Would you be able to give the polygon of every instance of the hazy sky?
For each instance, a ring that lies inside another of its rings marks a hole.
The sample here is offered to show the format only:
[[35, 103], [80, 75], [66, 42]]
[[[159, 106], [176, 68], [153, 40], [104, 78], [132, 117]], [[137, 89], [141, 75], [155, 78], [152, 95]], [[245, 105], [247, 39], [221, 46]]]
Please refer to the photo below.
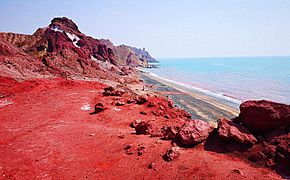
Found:
[[145, 47], [154, 57], [184, 57], [207, 56], [255, 56], [278, 55], [290, 55], [290, 0], [86, 0], [82, 1], [78, 0], [51, 0], [47, 1], [37, 0], [0, 0], [0, 31], [6, 31], [31, 34], [39, 27], [44, 27], [48, 25], [53, 17], [62, 16], [66, 16], [74, 20], [77, 24], [82, 32], [97, 38], [109, 38], [115, 45], [124, 44], [139, 47]]

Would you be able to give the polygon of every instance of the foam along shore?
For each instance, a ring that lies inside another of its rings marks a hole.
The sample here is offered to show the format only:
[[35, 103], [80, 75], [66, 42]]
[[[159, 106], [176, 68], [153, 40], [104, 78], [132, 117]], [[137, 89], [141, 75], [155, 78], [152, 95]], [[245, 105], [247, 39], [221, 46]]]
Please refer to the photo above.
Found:
[[141, 77], [148, 86], [152, 85], [152, 89], [158, 92], [167, 96], [175, 102], [175, 104], [189, 112], [192, 116], [192, 118], [196, 118], [201, 119], [207, 121], [216, 121], [221, 118], [225, 117], [231, 119], [239, 114], [239, 106], [241, 103], [239, 100], [226, 96], [215, 93], [210, 91], [195, 87], [190, 85], [177, 82], [167, 79], [158, 76], [152, 73], [144, 71], [139, 68]]

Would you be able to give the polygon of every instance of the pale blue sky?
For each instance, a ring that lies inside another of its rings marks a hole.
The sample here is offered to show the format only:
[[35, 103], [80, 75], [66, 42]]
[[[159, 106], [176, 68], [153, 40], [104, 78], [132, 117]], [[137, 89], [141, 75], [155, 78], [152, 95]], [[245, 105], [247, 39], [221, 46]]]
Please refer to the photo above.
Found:
[[96, 38], [109, 38], [115, 45], [124, 44], [139, 47], [145, 47], [154, 57], [185, 57], [208, 56], [245, 56], [290, 55], [290, 0], [87, 0], [83, 1], [77, 0], [51, 0], [47, 1], [37, 0], [0, 0], [0, 31], [6, 31], [31, 34], [39, 27], [43, 27], [47, 26], [53, 17], [62, 16], [66, 16], [74, 20], [80, 28], [83, 33], [90, 35]]

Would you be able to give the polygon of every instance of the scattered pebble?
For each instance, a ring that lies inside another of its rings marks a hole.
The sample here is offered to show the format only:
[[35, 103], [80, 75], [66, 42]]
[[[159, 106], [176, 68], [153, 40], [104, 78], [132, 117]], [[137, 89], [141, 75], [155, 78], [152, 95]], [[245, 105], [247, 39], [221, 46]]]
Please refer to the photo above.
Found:
[[123, 149], [127, 150], [133, 147], [133, 145], [131, 144], [129, 144]]
[[234, 169], [233, 168], [232, 173], [234, 173], [238, 174], [243, 175], [242, 171], [238, 169]]
[[90, 114], [96, 114], [101, 112], [105, 110], [104, 105], [101, 103], [97, 103], [95, 106], [95, 111], [92, 113]]
[[140, 114], [145, 115], [147, 115], [147, 113], [143, 111], [141, 111]]
[[124, 135], [122, 134], [123, 135], [118, 135], [118, 138], [123, 139], [124, 139]]
[[138, 146], [137, 153], [139, 157], [141, 155], [144, 154], [145, 150], [145, 146], [140, 146], [139, 148]]
[[124, 106], [126, 104], [123, 102], [116, 102], [115, 105], [118, 106]]
[[137, 125], [141, 122], [143, 121], [139, 119], [136, 120], [134, 120], [130, 125], [130, 127], [134, 128], [138, 126]]
[[167, 150], [163, 157], [165, 160], [169, 162], [177, 158], [180, 154], [180, 148], [178, 147], [171, 147], [171, 148]]
[[151, 169], [156, 170], [156, 164], [154, 163], [149, 163], [148, 165], [148, 169]]

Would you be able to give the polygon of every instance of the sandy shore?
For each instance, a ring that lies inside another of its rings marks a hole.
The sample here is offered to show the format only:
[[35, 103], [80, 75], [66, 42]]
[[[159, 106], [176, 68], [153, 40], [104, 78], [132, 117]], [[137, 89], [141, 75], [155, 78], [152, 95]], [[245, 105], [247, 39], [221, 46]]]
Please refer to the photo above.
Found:
[[176, 83], [154, 76], [147, 72], [140, 71], [140, 75], [149, 90], [155, 91], [173, 100], [176, 105], [184, 109], [191, 114], [193, 119], [198, 118], [196, 119], [201, 119], [207, 121], [212, 121], [216, 122], [219, 119], [224, 117], [230, 119], [238, 115], [239, 111], [239, 103], [226, 97], [220, 97], [209, 94], [208, 93], [196, 90], [189, 87], [185, 87]]

